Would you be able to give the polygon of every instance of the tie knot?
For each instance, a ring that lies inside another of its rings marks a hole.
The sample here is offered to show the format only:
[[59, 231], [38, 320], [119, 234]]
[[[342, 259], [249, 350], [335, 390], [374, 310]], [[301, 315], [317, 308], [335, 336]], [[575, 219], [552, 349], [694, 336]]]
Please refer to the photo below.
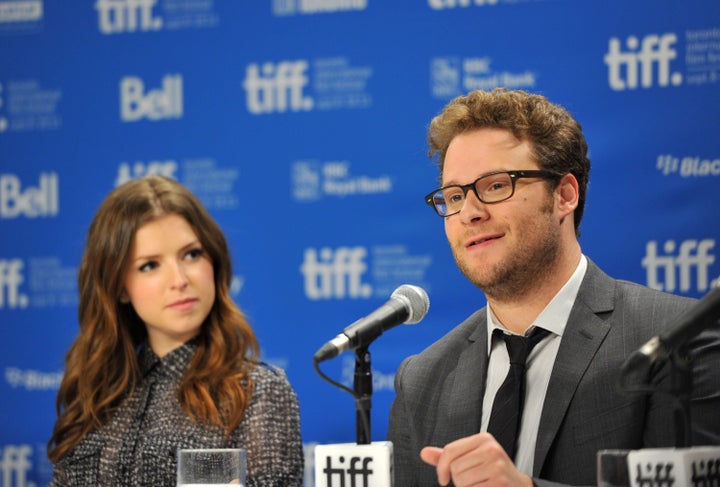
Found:
[[493, 333], [500, 335], [505, 342], [509, 357], [510, 363], [524, 366], [528, 356], [533, 347], [549, 334], [548, 330], [535, 327], [529, 336], [522, 336], [505, 333], [498, 329]]

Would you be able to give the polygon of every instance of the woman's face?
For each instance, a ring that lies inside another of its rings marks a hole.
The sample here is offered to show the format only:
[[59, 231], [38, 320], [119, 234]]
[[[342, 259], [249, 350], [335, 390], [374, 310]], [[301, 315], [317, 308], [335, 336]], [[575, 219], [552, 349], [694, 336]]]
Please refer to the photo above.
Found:
[[192, 228], [184, 218], [176, 214], [170, 214], [151, 221], [139, 227], [132, 242], [128, 267], [126, 271], [124, 292], [121, 301], [130, 303], [145, 324], [150, 345], [156, 354], [162, 357], [198, 334], [215, 301], [215, 286], [213, 265]]

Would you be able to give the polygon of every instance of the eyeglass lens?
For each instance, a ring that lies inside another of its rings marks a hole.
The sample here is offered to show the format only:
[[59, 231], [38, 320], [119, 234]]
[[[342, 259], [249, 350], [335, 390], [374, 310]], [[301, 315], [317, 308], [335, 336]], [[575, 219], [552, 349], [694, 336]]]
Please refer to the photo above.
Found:
[[[512, 179], [508, 173], [499, 173], [485, 176], [475, 181], [474, 186], [476, 194], [481, 201], [487, 203], [499, 202], [510, 197], [513, 191], [513, 183]], [[438, 191], [433, 197], [434, 204], [441, 214], [447, 214], [459, 212], [464, 204], [468, 190], [473, 186], [471, 184], [466, 186], [449, 186]]]

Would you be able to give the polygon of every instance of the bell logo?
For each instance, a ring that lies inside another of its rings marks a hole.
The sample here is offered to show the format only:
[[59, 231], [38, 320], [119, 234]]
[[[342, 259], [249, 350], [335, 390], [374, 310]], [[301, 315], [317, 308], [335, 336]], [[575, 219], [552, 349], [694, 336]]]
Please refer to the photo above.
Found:
[[145, 86], [143, 80], [138, 77], [130, 76], [123, 78], [120, 83], [120, 99], [121, 119], [126, 122], [134, 122], [146, 118], [151, 121], [156, 121], [164, 119], [178, 119], [183, 117], [183, 79], [180, 74], [166, 75], [163, 79], [161, 88], [145, 92]]
[[20, 179], [15, 174], [0, 174], [0, 219], [9, 219], [24, 216], [28, 218], [49, 217], [56, 216], [59, 212], [59, 204], [58, 175], [52, 171], [51, 173], [41, 173], [38, 187], [28, 187], [23, 189]]
[[683, 80], [682, 74], [677, 72], [671, 73], [671, 61], [677, 57], [677, 53], [673, 46], [677, 40], [677, 36], [673, 33], [668, 33], [661, 36], [653, 35], [646, 36], [640, 40], [634, 36], [627, 37], [625, 45], [626, 51], [621, 51], [621, 41], [617, 38], [610, 38], [609, 43], [609, 49], [604, 58], [604, 62], [608, 67], [608, 78], [609, 86], [615, 91], [620, 91], [637, 89], [639, 84], [641, 88], [652, 88], [656, 82], [658, 86], [665, 87], [671, 84], [675, 86], [681, 85]]
[[304, 60], [298, 61], [282, 61], [276, 64], [270, 63], [265, 63], [261, 66], [257, 64], [251, 64], [247, 66], [245, 79], [243, 85], [246, 92], [246, 104], [249, 112], [255, 114], [267, 114], [276, 112], [283, 113], [289, 110], [293, 112], [308, 111], [314, 107], [314, 100], [310, 97], [304, 95], [303, 90], [310, 80], [306, 74], [308, 62]]

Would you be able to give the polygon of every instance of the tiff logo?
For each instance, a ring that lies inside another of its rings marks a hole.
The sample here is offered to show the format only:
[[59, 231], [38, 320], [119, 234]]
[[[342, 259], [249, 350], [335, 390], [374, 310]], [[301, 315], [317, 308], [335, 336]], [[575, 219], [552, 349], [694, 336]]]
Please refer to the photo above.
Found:
[[24, 216], [28, 218], [47, 217], [56, 216], [59, 212], [59, 188], [58, 175], [53, 172], [40, 174], [38, 185], [23, 188], [19, 176], [12, 174], [0, 174], [0, 219], [9, 219]]
[[304, 288], [306, 296], [310, 299], [315, 300], [325, 299], [362, 298], [370, 297], [372, 290], [371, 285], [362, 283], [362, 278], [367, 270], [365, 259], [368, 251], [363, 247], [340, 247], [336, 249], [324, 248], [318, 250], [311, 248], [305, 249], [304, 260], [300, 268], [304, 278]]
[[304, 95], [303, 90], [309, 82], [307, 74], [308, 62], [304, 60], [296, 61], [282, 61], [278, 63], [251, 64], [246, 67], [246, 76], [242, 86], [246, 92], [246, 105], [249, 112], [254, 114], [283, 113], [289, 110], [293, 112], [310, 111], [314, 105], [314, 99]]
[[9, 260], [0, 260], [0, 309], [6, 308], [26, 308], [28, 304], [28, 297], [20, 292], [20, 287], [25, 279], [22, 271], [25, 263], [20, 259], [11, 259]]
[[677, 53], [673, 46], [677, 39], [675, 33], [668, 33], [661, 36], [655, 35], [648, 35], [640, 40], [634, 36], [627, 37], [625, 45], [626, 51], [622, 52], [620, 39], [612, 37], [609, 41], [609, 49], [604, 58], [604, 62], [608, 67], [608, 81], [611, 88], [616, 91], [637, 89], [639, 82], [642, 88], [651, 88], [656, 81], [659, 86], [664, 87], [671, 83], [675, 86], [682, 84], [682, 74], [677, 72], [671, 73], [671, 61], [677, 57]]
[[2, 480], [0, 485], [4, 486], [27, 487], [34, 487], [36, 484], [27, 481], [27, 474], [30, 470], [32, 466], [30, 459], [32, 452], [30, 445], [5, 445], [0, 452], [2, 456], [0, 459], [0, 472]]
[[126, 122], [134, 122], [146, 118], [151, 121], [156, 121], [164, 119], [183, 118], [183, 77], [179, 74], [163, 76], [162, 87], [145, 93], [145, 85], [141, 78], [133, 76], [124, 77], [120, 83], [120, 101], [121, 119]]
[[163, 25], [163, 18], [153, 16], [153, 8], [156, 4], [158, 0], [98, 0], [95, 4], [95, 8], [98, 12], [99, 29], [104, 34], [114, 34], [126, 32], [145, 31], [156, 31], [161, 29]]
[[[703, 240], [686, 240], [680, 243], [679, 249], [675, 241], [671, 240], [666, 241], [663, 246], [664, 255], [658, 255], [658, 243], [654, 241], [648, 242], [646, 246], [646, 254], [642, 261], [642, 266], [647, 270], [647, 285], [652, 288], [669, 292], [679, 291], [686, 292], [692, 290], [691, 275], [694, 268], [696, 275], [696, 291], [707, 291], [711, 286], [709, 275], [709, 268], [715, 261], [715, 257], [709, 252], [715, 247], [715, 241], [711, 239]], [[664, 274], [664, 280], [660, 279], [660, 274]]]
[[[325, 476], [325, 485], [328, 487], [369, 487], [368, 481], [373, 472], [369, 466], [373, 459], [372, 457], [364, 457], [354, 456], [349, 459], [349, 466], [345, 468], [345, 457], [341, 455], [338, 459], [339, 466], [333, 468], [331, 456], [327, 456], [325, 466], [322, 471]], [[358, 476], [362, 482], [357, 482]], [[337, 482], [333, 481], [337, 478]], [[349, 483], [345, 482], [349, 479]]]
[[119, 186], [129, 181], [151, 175], [161, 175], [172, 179], [176, 179], [176, 172], [178, 168], [177, 162], [173, 160], [167, 160], [163, 161], [151, 161], [145, 164], [141, 161], [137, 161], [131, 165], [125, 162], [121, 163], [118, 170], [118, 175], [115, 182], [115, 186]]

